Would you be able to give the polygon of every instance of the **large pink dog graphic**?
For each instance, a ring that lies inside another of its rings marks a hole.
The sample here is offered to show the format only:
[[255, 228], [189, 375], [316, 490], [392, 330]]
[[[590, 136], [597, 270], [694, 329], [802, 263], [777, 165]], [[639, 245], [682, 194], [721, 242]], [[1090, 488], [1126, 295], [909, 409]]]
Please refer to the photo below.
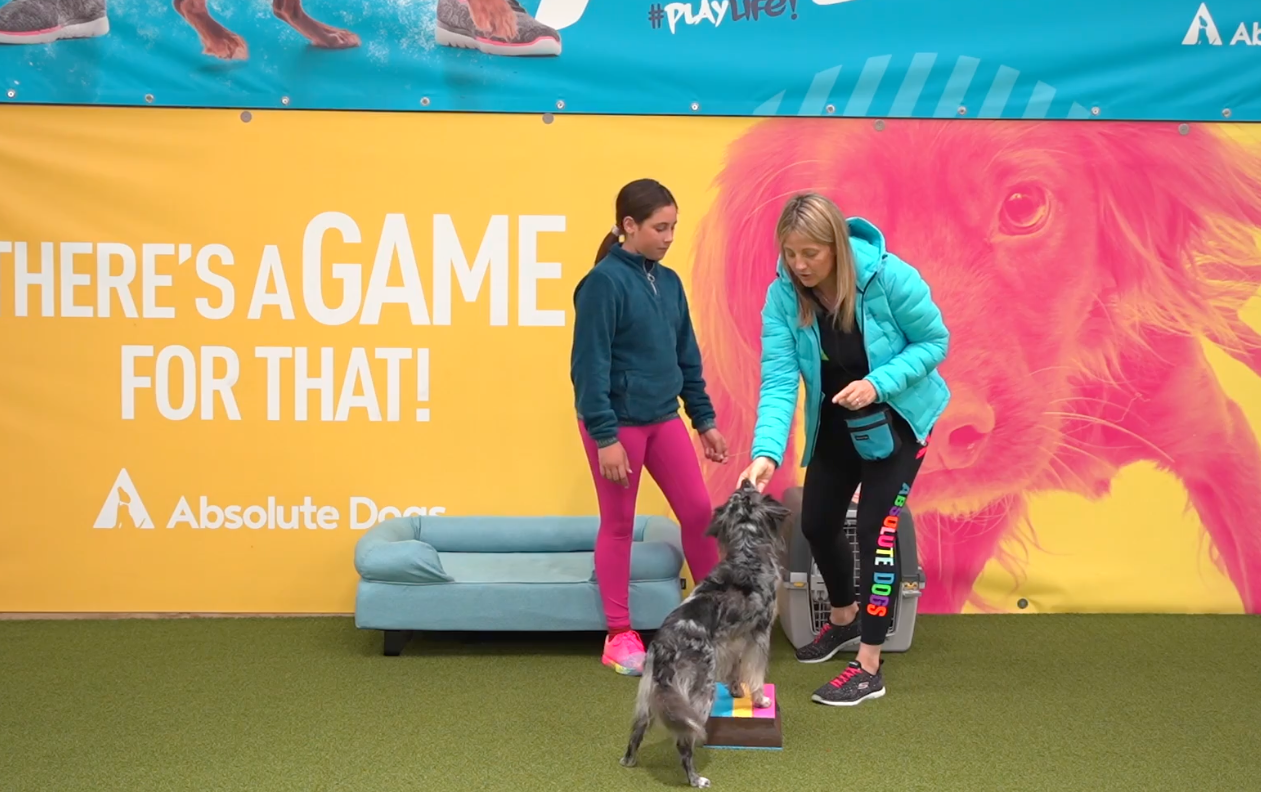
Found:
[[[927, 612], [958, 612], [970, 599], [982, 567], [993, 557], [1017, 571], [1018, 550], [1032, 537], [1024, 509], [1028, 496], [1051, 489], [1100, 498], [1122, 466], [1147, 460], [1180, 479], [1248, 613], [1261, 612], [1261, 450], [1240, 408], [1222, 390], [1200, 344], [1206, 339], [1261, 374], [1261, 337], [1238, 317], [1241, 307], [1261, 286], [1261, 174], [1257, 156], [1201, 125], [1183, 136], [1175, 124], [1072, 122], [891, 121], [879, 132], [870, 121], [775, 119], [763, 121], [732, 145], [716, 186], [719, 195], [700, 229], [692, 287], [710, 390], [732, 447], [748, 449], [758, 401], [760, 309], [778, 257], [773, 225], [786, 197], [806, 188], [831, 196], [847, 215], [865, 216], [885, 231], [890, 248], [921, 269], [953, 335], [943, 372], [954, 398], [938, 426], [911, 499], [928, 586], [920, 605]], [[704, 463], [713, 493], [729, 492], [746, 460], [725, 467]], [[794, 485], [800, 449], [791, 446], [773, 490]]]

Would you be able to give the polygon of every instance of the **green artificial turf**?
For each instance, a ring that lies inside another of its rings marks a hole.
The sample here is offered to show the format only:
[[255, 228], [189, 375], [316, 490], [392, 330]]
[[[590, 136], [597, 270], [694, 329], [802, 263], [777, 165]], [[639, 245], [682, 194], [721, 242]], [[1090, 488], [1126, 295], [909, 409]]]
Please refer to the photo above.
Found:
[[[637, 768], [621, 767], [636, 679], [616, 676], [598, 663], [600, 636], [419, 637], [397, 658], [382, 656], [380, 633], [360, 632], [345, 618], [0, 622], [0, 789], [10, 792], [274, 790], [300, 792], [635, 790], [684, 787], [686, 782], [664, 731], [651, 732]], [[842, 658], [825, 665], [798, 665], [777, 629], [770, 680], [778, 685], [786, 748], [782, 751], [700, 750], [697, 765], [718, 790], [1002, 790], [1244, 790], [1261, 788], [1261, 673], [1257, 672], [1261, 619], [1248, 616], [1019, 616], [920, 617], [910, 652], [886, 655], [887, 696], [854, 708], [829, 708], [809, 702], [810, 692], [841, 669]]]

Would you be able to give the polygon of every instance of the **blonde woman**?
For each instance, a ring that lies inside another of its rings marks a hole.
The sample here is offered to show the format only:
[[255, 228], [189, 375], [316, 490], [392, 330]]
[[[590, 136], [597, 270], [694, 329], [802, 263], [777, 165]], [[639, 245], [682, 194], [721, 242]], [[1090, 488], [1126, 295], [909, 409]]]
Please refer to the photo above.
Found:
[[[800, 380], [806, 383], [806, 448], [800, 465], [806, 468], [802, 508], [802, 529], [830, 595], [831, 617], [812, 643], [798, 650], [797, 659], [811, 664], [830, 660], [846, 641], [861, 637], [857, 658], [812, 696], [815, 702], [842, 707], [885, 695], [879, 652], [889, 629], [899, 570], [895, 539], [898, 520], [924, 456], [931, 431], [949, 402], [949, 390], [937, 370], [947, 353], [949, 334], [926, 283], [914, 268], [886, 250], [882, 232], [863, 218], [845, 219], [834, 203], [819, 194], [805, 193], [788, 200], [776, 229], [782, 254], [763, 309], [761, 384], [750, 466], [739, 477], [763, 489], [781, 463], [792, 424]], [[843, 531], [844, 514], [860, 484], [857, 535], [860, 552], [860, 592], [854, 592], [853, 555]]]

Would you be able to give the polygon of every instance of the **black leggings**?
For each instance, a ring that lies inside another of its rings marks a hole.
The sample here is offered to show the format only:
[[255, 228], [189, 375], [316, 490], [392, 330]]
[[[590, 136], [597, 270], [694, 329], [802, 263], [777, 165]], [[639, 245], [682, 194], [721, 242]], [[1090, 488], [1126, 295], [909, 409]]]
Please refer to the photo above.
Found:
[[825, 400], [816, 447], [805, 476], [802, 507], [802, 528], [834, 608], [844, 608], [855, 602], [853, 549], [844, 531], [844, 520], [856, 488], [863, 485], [858, 506], [856, 533], [859, 550], [861, 642], [870, 645], [883, 645], [892, 620], [892, 603], [900, 588], [900, 559], [895, 551], [898, 517], [922, 462], [927, 443], [921, 447], [906, 421], [893, 411], [893, 427], [901, 439], [900, 450], [889, 458], [873, 462], [860, 458], [847, 434], [839, 408]]

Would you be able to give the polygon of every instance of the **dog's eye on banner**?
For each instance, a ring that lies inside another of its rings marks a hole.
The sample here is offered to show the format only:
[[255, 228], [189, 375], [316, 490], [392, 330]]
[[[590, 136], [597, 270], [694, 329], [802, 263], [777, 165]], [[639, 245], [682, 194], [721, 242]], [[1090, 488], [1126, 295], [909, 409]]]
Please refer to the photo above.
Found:
[[1011, 190], [1003, 202], [1000, 212], [1001, 227], [1004, 233], [1011, 235], [1027, 235], [1035, 232], [1044, 226], [1050, 214], [1050, 194], [1038, 184], [1024, 183]]

